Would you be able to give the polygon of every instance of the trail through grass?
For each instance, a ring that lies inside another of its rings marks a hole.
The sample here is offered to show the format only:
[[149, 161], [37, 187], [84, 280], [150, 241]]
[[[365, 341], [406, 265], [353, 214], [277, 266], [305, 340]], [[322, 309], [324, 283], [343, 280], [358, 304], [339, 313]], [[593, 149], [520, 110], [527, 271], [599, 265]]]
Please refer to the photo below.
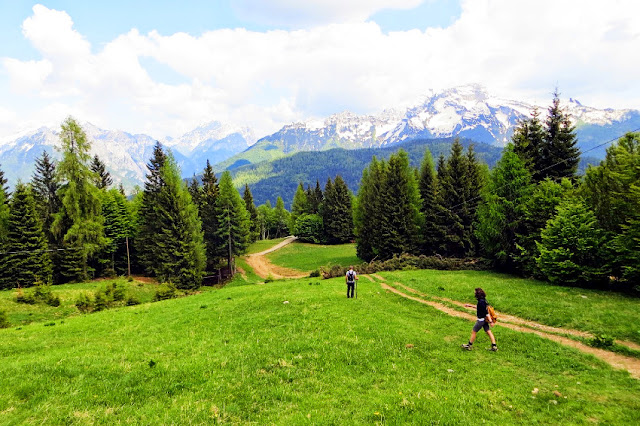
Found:
[[361, 263], [361, 261], [356, 255], [355, 244], [328, 245], [324, 245], [304, 243], [296, 241], [275, 252], [268, 254], [267, 257], [273, 264], [302, 271], [308, 272], [317, 269], [322, 266], [330, 266], [336, 264], [346, 266]]
[[246, 422], [288, 424], [337, 424], [406, 423], [423, 424], [520, 423], [577, 424], [599, 422], [637, 424], [640, 420], [639, 382], [588, 355], [546, 340], [509, 330], [500, 330], [501, 351], [494, 354], [483, 349], [489, 342], [481, 335], [473, 352], [460, 351], [459, 344], [467, 339], [471, 323], [381, 291], [379, 284], [359, 280], [359, 299], [346, 299], [343, 279], [305, 280], [281, 281], [259, 286], [228, 287], [190, 297], [70, 318], [53, 326], [35, 325], [22, 329], [0, 330], [0, 389], [0, 423], [178, 423]]

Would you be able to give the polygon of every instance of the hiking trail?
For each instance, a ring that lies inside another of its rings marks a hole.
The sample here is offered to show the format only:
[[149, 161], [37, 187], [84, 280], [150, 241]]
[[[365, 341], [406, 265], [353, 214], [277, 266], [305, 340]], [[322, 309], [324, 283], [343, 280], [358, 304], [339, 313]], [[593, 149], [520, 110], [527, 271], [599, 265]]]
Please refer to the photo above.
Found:
[[[559, 333], [584, 338], [593, 338], [592, 334], [582, 331], [552, 327], [498, 312], [499, 321], [498, 325], [520, 332], [530, 333], [574, 348], [597, 357], [615, 368], [627, 370], [633, 378], [640, 379], [640, 359], [593, 347], [583, 343], [555, 333]], [[441, 297], [428, 295], [395, 281], [394, 285], [402, 288], [407, 292], [415, 295], [410, 295], [386, 283], [384, 278], [376, 273], [370, 276], [365, 275], [369, 280], [377, 279], [383, 289], [413, 301], [428, 305], [442, 312], [452, 316], [473, 321], [477, 320], [475, 314], [460, 311], [437, 301], [450, 303], [464, 308], [469, 311], [474, 312], [475, 308], [464, 307], [464, 303]], [[640, 345], [631, 342], [616, 340], [616, 343], [638, 350]], [[424, 299], [426, 298], [438, 300], [438, 301]]]
[[255, 274], [264, 279], [268, 278], [270, 276], [275, 279], [288, 278], [302, 278], [307, 277], [309, 273], [304, 273], [300, 271], [275, 265], [266, 257], [266, 254], [276, 251], [298, 239], [294, 236], [290, 236], [278, 244], [268, 249], [261, 252], [244, 256], [248, 265], [253, 269]]

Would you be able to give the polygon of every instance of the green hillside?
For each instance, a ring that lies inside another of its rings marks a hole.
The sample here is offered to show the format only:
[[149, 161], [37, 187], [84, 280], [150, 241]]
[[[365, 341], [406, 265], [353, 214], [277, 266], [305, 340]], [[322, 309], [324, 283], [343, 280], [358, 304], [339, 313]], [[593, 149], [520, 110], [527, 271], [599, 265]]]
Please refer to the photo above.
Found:
[[495, 330], [502, 350], [494, 354], [484, 350], [486, 336], [480, 336], [475, 352], [460, 351], [459, 344], [468, 337], [470, 323], [381, 290], [380, 285], [360, 279], [358, 299], [344, 299], [344, 284], [341, 278], [323, 281], [309, 279], [273, 282], [267, 285], [230, 287], [185, 298], [101, 312], [52, 323], [0, 330], [0, 389], [0, 424], [42, 423], [112, 424], [116, 423], [173, 424], [228, 422], [237, 423], [314, 424], [429, 423], [462, 424], [485, 422], [500, 424], [534, 423], [579, 424], [587, 421], [630, 424], [640, 422], [640, 383], [625, 372], [615, 371], [595, 358], [538, 337], [501, 328]]

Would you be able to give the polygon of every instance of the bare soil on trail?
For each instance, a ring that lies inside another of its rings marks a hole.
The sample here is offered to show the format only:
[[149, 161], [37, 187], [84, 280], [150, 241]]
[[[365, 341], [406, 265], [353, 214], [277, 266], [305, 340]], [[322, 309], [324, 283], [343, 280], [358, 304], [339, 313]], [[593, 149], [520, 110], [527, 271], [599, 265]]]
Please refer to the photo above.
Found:
[[275, 279], [288, 278], [302, 278], [307, 277], [310, 273], [304, 273], [300, 271], [279, 266], [273, 264], [265, 255], [277, 250], [296, 240], [298, 238], [293, 236], [286, 239], [280, 243], [262, 252], [251, 254], [244, 257], [248, 265], [251, 266], [255, 274], [264, 279], [270, 276]]
[[[579, 337], [593, 337], [588, 333], [576, 330], [564, 329], [547, 326], [509, 315], [498, 313], [499, 319], [499, 325], [516, 331], [534, 334], [539, 336], [574, 348], [597, 357], [615, 368], [627, 370], [634, 379], [640, 379], [640, 359], [623, 355], [602, 349], [595, 348], [570, 338], [551, 333], [561, 333]], [[393, 283], [415, 296], [403, 292], [385, 283], [384, 278], [373, 273], [372, 276], [379, 280], [382, 288], [388, 291], [403, 297], [432, 307], [442, 312], [452, 316], [473, 321], [477, 320], [475, 314], [463, 312], [445, 305], [441, 303], [421, 298], [426, 297], [454, 304], [473, 311], [475, 309], [466, 307], [460, 302], [445, 298], [427, 295], [400, 283]], [[617, 341], [615, 342], [635, 349], [638, 345], [632, 342]]]

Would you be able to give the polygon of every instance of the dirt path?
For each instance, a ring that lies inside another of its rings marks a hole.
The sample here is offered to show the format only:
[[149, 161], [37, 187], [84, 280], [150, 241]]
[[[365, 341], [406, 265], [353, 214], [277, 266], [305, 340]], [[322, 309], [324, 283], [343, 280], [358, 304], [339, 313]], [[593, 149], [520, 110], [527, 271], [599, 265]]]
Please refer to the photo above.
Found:
[[269, 260], [265, 255], [280, 249], [297, 239], [297, 237], [291, 236], [280, 243], [268, 249], [261, 252], [245, 256], [247, 264], [252, 267], [256, 275], [264, 279], [270, 276], [275, 279], [286, 278], [300, 278], [307, 277], [309, 273], [302, 273], [299, 271], [275, 265], [269, 261]]
[[[582, 331], [561, 329], [543, 325], [505, 314], [499, 314], [501, 326], [517, 331], [535, 334], [539, 336], [577, 349], [585, 353], [591, 354], [606, 362], [615, 368], [627, 370], [635, 379], [640, 379], [640, 359], [626, 356], [605, 350], [592, 347], [567, 337], [551, 334], [553, 332], [568, 334], [581, 337], [587, 337], [591, 335]], [[374, 274], [372, 276], [381, 281], [381, 287], [388, 291], [417, 302], [428, 305], [451, 316], [462, 318], [472, 321], [476, 320], [475, 314], [458, 311], [441, 303], [427, 300], [407, 294], [385, 283], [383, 277]], [[424, 297], [429, 297], [455, 304], [459, 306], [465, 306], [460, 302], [440, 297], [428, 296], [416, 290], [399, 283], [393, 283], [412, 293]], [[633, 347], [638, 345], [631, 342], [617, 342], [621, 344], [630, 343]]]

